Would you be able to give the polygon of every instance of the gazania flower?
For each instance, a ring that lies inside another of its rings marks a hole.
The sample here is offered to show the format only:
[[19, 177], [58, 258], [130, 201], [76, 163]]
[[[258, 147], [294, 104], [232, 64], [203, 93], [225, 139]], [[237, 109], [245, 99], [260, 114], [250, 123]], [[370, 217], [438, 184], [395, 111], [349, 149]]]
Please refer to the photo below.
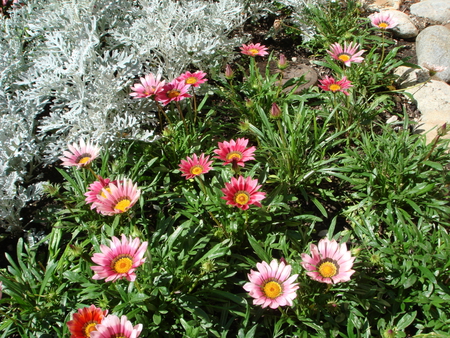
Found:
[[175, 78], [173, 81], [165, 85], [164, 86], [161, 92], [156, 95], [156, 100], [160, 102], [165, 105], [173, 101], [180, 101], [191, 96], [187, 93], [191, 85], [186, 84], [185, 81], [179, 81]]
[[305, 253], [301, 254], [302, 261], [301, 264], [308, 272], [307, 273], [312, 279], [320, 282], [329, 284], [349, 281], [351, 276], [355, 271], [351, 269], [355, 258], [351, 256], [351, 252], [347, 250], [346, 243], [338, 244], [334, 239], [330, 241], [326, 238], [320, 240], [318, 246], [311, 244], [310, 248], [311, 256]]
[[89, 166], [92, 161], [98, 157], [101, 148], [96, 143], [95, 145], [89, 141], [87, 143], [82, 139], [80, 139], [79, 144], [73, 143], [72, 145], [68, 144], [69, 151], [63, 151], [63, 156], [59, 159], [63, 161], [62, 166], [77, 166], [78, 169]]
[[364, 59], [361, 55], [366, 51], [364, 50], [357, 52], [361, 45], [351, 42], [347, 47], [346, 41], [344, 44], [344, 48], [338, 43], [332, 44], [327, 52], [334, 60], [342, 61], [348, 68], [351, 64], [351, 62], [357, 63], [361, 63]]
[[249, 139], [239, 138], [236, 141], [232, 140], [229, 142], [226, 141], [218, 143], [219, 149], [215, 149], [214, 151], [218, 156], [214, 157], [224, 161], [224, 165], [234, 163], [243, 167], [245, 166], [244, 162], [255, 159], [253, 156], [256, 149], [254, 146], [247, 148], [246, 149]]
[[255, 44], [248, 44], [250, 45], [242, 44], [242, 46], [240, 48], [242, 54], [248, 55], [253, 57], [258, 55], [260, 56], [264, 56], [268, 54], [268, 51], [267, 53], [268, 48], [263, 45], [262, 45], [259, 43]]
[[86, 196], [86, 200], [85, 198], [86, 203], [92, 203], [91, 208], [92, 209], [96, 208], [96, 204], [94, 203], [99, 203], [98, 195], [99, 196], [107, 197], [103, 193], [102, 189], [104, 188], [108, 191], [110, 192], [109, 185], [109, 183], [117, 184], [117, 181], [112, 181], [108, 178], [104, 179], [100, 176], [98, 176], [98, 181], [93, 182], [89, 185], [88, 190], [84, 195]]
[[96, 195], [97, 201], [93, 202], [93, 208], [97, 208], [97, 211], [105, 215], [111, 216], [117, 214], [127, 212], [139, 199], [141, 191], [130, 179], [125, 179], [114, 182], [116, 183], [110, 182], [107, 187], [103, 187], [100, 193]]
[[430, 64], [426, 62], [425, 61], [422, 65], [422, 67], [428, 70], [431, 77], [432, 76], [436, 74], [436, 73], [445, 71], [448, 68], [444, 66], [433, 65], [435, 64]]
[[97, 325], [97, 330], [92, 333], [91, 338], [138, 338], [143, 328], [143, 324], [139, 324], [133, 327], [133, 325], [124, 314], [121, 318], [115, 315], [108, 315], [101, 324]]
[[94, 253], [92, 260], [95, 263], [99, 266], [91, 266], [91, 269], [96, 272], [92, 278], [95, 280], [105, 279], [106, 282], [111, 281], [115, 281], [119, 279], [125, 278], [129, 281], [134, 281], [136, 278], [135, 269], [145, 262], [146, 258], [143, 258], [149, 242], [143, 242], [141, 245], [139, 238], [131, 239], [122, 234], [121, 240], [114, 236], [113, 236], [109, 247], [105, 245], [100, 246], [102, 253]]
[[256, 191], [262, 186], [258, 184], [258, 180], [250, 177], [244, 178], [243, 176], [239, 176], [238, 179], [232, 177], [230, 183], [225, 183], [225, 188], [221, 189], [225, 196], [220, 197], [228, 202], [225, 204], [235, 206], [243, 210], [247, 210], [249, 206], [253, 204], [259, 207], [263, 206], [258, 202], [265, 198], [266, 193]]
[[202, 71], [198, 71], [194, 73], [187, 71], [176, 79], [178, 81], [185, 81], [186, 84], [195, 87], [199, 87], [201, 83], [202, 84], [209, 80], [205, 79], [206, 73]]
[[345, 90], [353, 86], [349, 80], [344, 76], [341, 80], [337, 81], [332, 77], [325, 76], [325, 78], [321, 80], [319, 80], [320, 84], [318, 87], [326, 91], [331, 91], [334, 93], [338, 91], [342, 92], [346, 95], [350, 94]]
[[201, 174], [209, 172], [212, 168], [211, 165], [213, 161], [209, 161], [209, 156], [205, 157], [203, 152], [198, 159], [197, 154], [193, 154], [192, 158], [188, 157], [184, 160], [181, 160], [181, 164], [179, 166], [180, 170], [184, 173], [181, 175], [186, 177], [186, 179], [190, 179]]
[[163, 88], [165, 81], [161, 81], [161, 76], [159, 73], [156, 77], [151, 73], [144, 77], [140, 78], [141, 83], [138, 83], [130, 87], [133, 92], [129, 95], [135, 98], [149, 98], [147, 97], [153, 98], [164, 89]]
[[378, 12], [370, 15], [369, 18], [371, 20], [371, 24], [375, 27], [385, 30], [393, 28], [397, 26], [398, 24], [397, 20], [391, 15], [391, 13], [385, 11], [383, 12]]
[[87, 338], [92, 337], [92, 333], [96, 330], [96, 325], [101, 324], [104, 318], [107, 314], [108, 310], [103, 311], [93, 305], [80, 309], [78, 309], [78, 313], [74, 313], [71, 320], [66, 323], [71, 334], [71, 338]]
[[299, 287], [297, 283], [293, 283], [299, 275], [297, 274], [290, 276], [291, 272], [291, 266], [282, 262], [278, 263], [275, 259], [269, 264], [265, 262], [256, 264], [258, 271], [251, 270], [248, 276], [250, 282], [246, 283], [243, 287], [247, 292], [248, 290], [250, 296], [254, 298], [253, 303], [255, 305], [260, 305], [264, 308], [268, 306], [274, 310], [280, 306], [293, 305], [292, 300], [296, 298], [296, 291]]

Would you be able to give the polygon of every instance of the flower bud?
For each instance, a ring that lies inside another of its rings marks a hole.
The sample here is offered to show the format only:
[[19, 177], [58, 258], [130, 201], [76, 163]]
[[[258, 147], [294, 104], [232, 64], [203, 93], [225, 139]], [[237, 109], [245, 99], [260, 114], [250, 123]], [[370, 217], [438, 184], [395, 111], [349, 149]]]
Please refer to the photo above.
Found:
[[270, 113], [271, 118], [275, 118], [274, 119], [281, 117], [282, 113], [281, 110], [278, 105], [274, 102], [272, 105]]
[[281, 70], [286, 69], [288, 67], [288, 63], [284, 54], [280, 54], [279, 59], [277, 65], [277, 67]]
[[229, 80], [233, 78], [234, 77], [234, 73], [230, 65], [228, 64], [227, 63], [225, 70], [225, 75], [226, 79], [230, 79]]
[[441, 127], [438, 128], [437, 133], [440, 137], [445, 136], [447, 133], [448, 132], [447, 125], [445, 122]]

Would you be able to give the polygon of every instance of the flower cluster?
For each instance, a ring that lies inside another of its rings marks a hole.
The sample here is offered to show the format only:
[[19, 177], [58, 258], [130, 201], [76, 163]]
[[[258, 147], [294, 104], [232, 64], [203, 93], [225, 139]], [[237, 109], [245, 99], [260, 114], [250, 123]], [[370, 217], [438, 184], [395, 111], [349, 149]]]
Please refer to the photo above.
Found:
[[72, 320], [66, 323], [71, 334], [70, 338], [114, 338], [118, 337], [125, 338], [138, 338], [143, 328], [143, 324], [139, 324], [133, 327], [133, 326], [126, 316], [119, 317], [115, 315], [107, 315], [108, 310], [103, 310], [92, 305], [91, 306], [79, 309], [78, 308], [78, 313], [73, 314]]
[[[283, 306], [293, 306], [293, 301], [297, 297], [296, 290], [299, 288], [298, 283], [294, 283], [298, 277], [298, 273], [291, 276], [292, 266], [288, 264], [287, 265], [283, 258], [279, 264], [275, 259], [269, 264], [265, 262], [255, 264], [258, 271], [251, 270], [248, 276], [249, 282], [242, 287], [254, 298], [253, 305], [260, 305], [264, 308], [268, 306], [273, 309]], [[318, 246], [311, 244], [310, 246], [311, 256], [305, 253], [301, 255], [302, 260], [301, 264], [310, 278], [316, 281], [323, 283], [332, 284], [349, 281], [351, 276], [355, 271], [351, 269], [355, 259], [348, 250], [345, 243], [339, 244], [334, 240], [325, 238], [320, 240]]]
[[192, 96], [188, 92], [191, 87], [198, 87], [207, 81], [205, 72], [199, 71], [192, 73], [188, 71], [174, 79], [170, 82], [166, 83], [165, 80], [161, 80], [161, 74], [155, 75], [151, 73], [146, 75], [145, 77], [140, 78], [140, 83], [137, 83], [132, 86], [130, 96], [137, 99], [142, 98], [149, 98], [158, 102], [165, 106], [171, 102], [177, 102]]
[[[232, 177], [230, 183], [225, 183], [225, 187], [221, 191], [226, 195], [221, 198], [227, 201], [226, 204], [238, 207], [243, 210], [247, 210], [252, 205], [262, 207], [260, 201], [265, 198], [265, 193], [257, 190], [262, 186], [258, 184], [258, 180], [250, 177], [245, 178], [239, 174], [239, 178]], [[218, 155], [213, 158], [222, 160], [224, 165], [231, 164], [234, 170], [239, 166], [244, 167], [246, 162], [255, 159], [253, 155], [256, 149], [255, 146], [247, 147], [249, 139], [239, 138], [235, 140], [226, 141], [217, 143], [219, 148], [214, 150], [214, 153]], [[199, 158], [196, 154], [181, 161], [179, 168], [183, 176], [187, 179], [191, 179], [195, 177], [208, 172], [212, 169], [211, 165], [213, 161], [209, 161], [209, 157], [202, 153]]]

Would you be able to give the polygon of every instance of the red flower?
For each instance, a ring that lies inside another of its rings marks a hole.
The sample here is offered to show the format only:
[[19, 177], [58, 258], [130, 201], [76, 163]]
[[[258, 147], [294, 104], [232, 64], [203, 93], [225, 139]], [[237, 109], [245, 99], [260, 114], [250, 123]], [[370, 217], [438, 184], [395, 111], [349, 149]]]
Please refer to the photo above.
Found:
[[226, 195], [221, 198], [227, 201], [227, 205], [235, 206], [243, 210], [247, 210], [251, 204], [261, 207], [260, 201], [264, 199], [266, 194], [265, 192], [256, 192], [262, 186], [258, 184], [258, 180], [256, 179], [254, 180], [250, 177], [245, 178], [241, 176], [237, 179], [232, 177], [230, 183], [226, 183], [225, 188], [221, 191]]
[[104, 318], [107, 314], [107, 310], [103, 311], [99, 308], [97, 308], [93, 305], [80, 309], [78, 309], [78, 313], [73, 313], [73, 319], [66, 323], [71, 333], [71, 338], [91, 338], [91, 332], [96, 330], [96, 325], [101, 323]]

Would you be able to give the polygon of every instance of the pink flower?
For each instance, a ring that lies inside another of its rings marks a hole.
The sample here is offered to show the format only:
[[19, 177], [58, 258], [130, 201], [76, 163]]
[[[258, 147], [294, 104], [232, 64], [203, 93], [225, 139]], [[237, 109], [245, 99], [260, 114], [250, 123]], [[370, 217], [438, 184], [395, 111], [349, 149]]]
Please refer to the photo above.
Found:
[[258, 179], [253, 180], [251, 177], [244, 178], [243, 176], [239, 176], [238, 179], [232, 177], [230, 183], [225, 183], [225, 188], [221, 189], [225, 196], [220, 197], [228, 202], [225, 204], [235, 206], [243, 210], [247, 210], [249, 206], [253, 204], [259, 207], [263, 205], [258, 201], [264, 200], [266, 193], [264, 192], [256, 192], [262, 186], [258, 184]]
[[97, 325], [97, 330], [91, 333], [91, 338], [138, 338], [143, 328], [143, 324], [139, 324], [133, 327], [132, 323], [128, 319], [124, 314], [121, 318], [115, 315], [108, 315], [102, 322], [102, 323]]
[[129, 95], [135, 98], [153, 98], [163, 90], [163, 86], [165, 85], [165, 81], [161, 81], [161, 76], [159, 73], [156, 77], [151, 73], [144, 77], [140, 78], [141, 83], [138, 83], [130, 87], [133, 92]]
[[145, 262], [146, 258], [143, 258], [148, 246], [148, 242], [142, 242], [141, 245], [139, 238], [132, 239], [130, 236], [129, 240], [123, 233], [120, 241], [117, 237], [113, 236], [109, 247], [105, 245], [100, 245], [101, 253], [93, 253], [92, 261], [99, 265], [91, 266], [91, 269], [96, 272], [92, 278], [95, 280], [105, 279], [105, 282], [111, 281], [115, 281], [119, 279], [125, 278], [130, 282], [136, 279], [135, 269]]
[[277, 63], [277, 67], [281, 70], [283, 70], [287, 68], [288, 67], [288, 63], [284, 54], [280, 54], [279, 59]]
[[361, 55], [366, 51], [364, 50], [357, 52], [361, 45], [351, 42], [347, 47], [346, 41], [344, 44], [344, 48], [338, 43], [331, 44], [330, 50], [326, 52], [335, 60], [342, 61], [348, 68], [351, 64], [351, 62], [357, 63], [361, 63], [364, 59]]
[[346, 95], [350, 94], [345, 90], [353, 86], [349, 80], [344, 76], [341, 80], [337, 81], [332, 77], [325, 76], [325, 78], [321, 80], [319, 80], [320, 84], [318, 87], [326, 91], [333, 91], [331, 92], [335, 93], [338, 91], [342, 92]]
[[173, 81], [165, 85], [164, 86], [161, 92], [156, 95], [156, 101], [160, 101], [164, 106], [173, 101], [180, 101], [191, 96], [187, 93], [190, 87], [190, 86], [183, 81], [179, 81], [175, 78]]
[[203, 78], [207, 75], [206, 73], [202, 71], [198, 71], [194, 73], [188, 72], [188, 71], [180, 76], [175, 80], [180, 81], [185, 81], [186, 84], [195, 87], [199, 87], [201, 83], [202, 84], [209, 80]]
[[312, 257], [305, 253], [301, 254], [302, 261], [301, 264], [308, 272], [307, 273], [312, 279], [320, 282], [329, 284], [349, 281], [351, 276], [355, 271], [350, 268], [352, 268], [355, 257], [351, 257], [351, 252], [348, 251], [345, 243], [339, 245], [334, 239], [330, 241], [326, 238], [320, 240], [318, 246], [311, 244], [310, 249]]
[[378, 12], [370, 15], [369, 18], [371, 20], [371, 24], [375, 27], [385, 30], [390, 29], [395, 27], [399, 24], [390, 12], [383, 11], [385, 12]]
[[256, 44], [251, 44], [247, 45], [243, 44], [242, 45], [240, 48], [242, 54], [248, 55], [253, 57], [258, 55], [260, 56], [264, 56], [268, 54], [267, 50], [269, 49], [263, 45], [262, 45], [259, 43]]
[[96, 331], [96, 325], [101, 323], [104, 318], [107, 314], [108, 310], [104, 311], [98, 308], [93, 305], [79, 309], [78, 308], [78, 313], [74, 313], [71, 320], [66, 323], [71, 334], [70, 338], [88, 338], [92, 336], [92, 332]]
[[92, 161], [98, 157], [101, 148], [96, 144], [92, 144], [89, 140], [86, 144], [83, 139], [80, 139], [79, 144], [73, 143], [72, 145], [68, 144], [69, 151], [63, 151], [63, 156], [59, 159], [63, 161], [62, 166], [77, 166], [77, 170], [78, 169], [89, 166]]
[[117, 184], [117, 181], [112, 181], [108, 178], [104, 179], [100, 176], [97, 176], [99, 180], [94, 182], [90, 184], [88, 188], [88, 192], [85, 193], [86, 198], [85, 200], [87, 204], [92, 203], [91, 208], [91, 209], [95, 209], [96, 208], [96, 204], [94, 203], [98, 203], [100, 202], [98, 198], [98, 196], [100, 196], [107, 197], [103, 194], [102, 189], [105, 188], [110, 192], [109, 185], [109, 183]]
[[211, 165], [213, 161], [209, 161], [209, 156], [205, 157], [203, 152], [198, 159], [197, 154], [193, 154], [192, 158], [188, 157], [184, 160], [181, 160], [181, 164], [179, 166], [180, 170], [184, 173], [181, 175], [186, 177], [186, 179], [190, 179], [201, 174], [209, 172], [212, 168]]
[[246, 283], [243, 287], [247, 292], [248, 290], [250, 296], [254, 298], [253, 303], [255, 305], [260, 305], [264, 308], [268, 306], [274, 310], [280, 306], [293, 305], [292, 300], [296, 298], [296, 290], [299, 288], [298, 283], [294, 283], [298, 276], [298, 274], [290, 276], [291, 272], [291, 266], [282, 262], [278, 263], [275, 259], [269, 264], [265, 262], [256, 264], [258, 271], [251, 270], [248, 276], [250, 282]]
[[140, 196], [141, 190], [137, 188], [137, 184], [133, 184], [132, 179], [123, 179], [125, 180], [114, 181], [116, 183], [110, 182], [107, 187], [103, 187], [100, 193], [96, 195], [97, 201], [93, 202], [93, 206], [90, 208], [97, 208], [97, 211], [105, 215], [113, 216], [113, 215], [127, 212], [138, 200]]
[[244, 162], [255, 159], [253, 156], [256, 149], [254, 146], [247, 148], [246, 149], [249, 139], [239, 138], [235, 141], [230, 139], [230, 142], [225, 141], [222, 143], [220, 142], [218, 143], [219, 149], [215, 149], [214, 151], [218, 156], [214, 157], [224, 161], [223, 165], [232, 163], [245, 167]]
[[422, 65], [422, 67], [428, 70], [431, 77], [432, 76], [436, 74], [436, 73], [445, 71], [448, 68], [444, 66], [440, 66], [432, 64], [425, 62]]

